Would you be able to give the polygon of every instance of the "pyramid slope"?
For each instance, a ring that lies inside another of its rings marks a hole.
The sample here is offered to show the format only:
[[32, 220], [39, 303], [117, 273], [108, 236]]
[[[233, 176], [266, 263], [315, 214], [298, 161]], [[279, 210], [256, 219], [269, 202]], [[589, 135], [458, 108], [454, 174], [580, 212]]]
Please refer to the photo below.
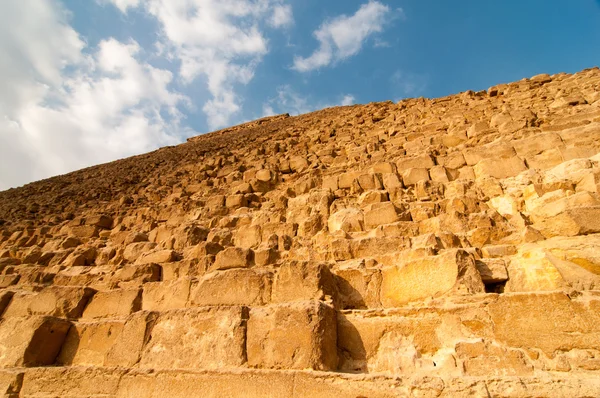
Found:
[[7, 397], [213, 397], [222, 396], [256, 397], [535, 396], [600, 397], [600, 121], [600, 70], [593, 68], [574, 74], [544, 75], [439, 99], [417, 99], [333, 108], [294, 117], [282, 114], [192, 138], [184, 144], [70, 173], [0, 193], [0, 391]]

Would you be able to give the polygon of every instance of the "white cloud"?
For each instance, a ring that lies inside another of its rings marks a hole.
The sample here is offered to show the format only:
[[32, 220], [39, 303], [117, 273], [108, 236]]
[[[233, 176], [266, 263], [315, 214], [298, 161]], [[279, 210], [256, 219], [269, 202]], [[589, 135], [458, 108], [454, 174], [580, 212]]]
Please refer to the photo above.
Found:
[[91, 54], [86, 52], [85, 44], [67, 22], [68, 15], [53, 0], [21, 0], [17, 2], [1, 2], [0, 7], [0, 52], [4, 55], [0, 61], [0, 167], [0, 190], [6, 188], [91, 165], [141, 153], [161, 146], [180, 142], [181, 136], [189, 133], [178, 125], [182, 117], [177, 107], [188, 99], [169, 90], [173, 77], [170, 71], [156, 68], [140, 60], [143, 54], [137, 42], [122, 43], [114, 39], [103, 40]]
[[322, 101], [313, 101], [312, 98], [303, 96], [298, 93], [289, 85], [282, 85], [277, 88], [277, 95], [263, 104], [263, 116], [270, 116], [278, 114], [287, 113], [295, 115], [303, 114], [329, 107], [351, 105], [355, 103], [355, 96], [348, 94], [340, 96], [338, 100], [333, 103]]
[[319, 29], [314, 32], [314, 36], [320, 43], [319, 48], [306, 58], [297, 56], [294, 60], [294, 64], [292, 68], [300, 72], [306, 72], [328, 66], [333, 63], [341, 61], [355, 55], [361, 50], [364, 43], [374, 33], [382, 32], [385, 25], [393, 16], [389, 7], [377, 1], [370, 1], [361, 6], [355, 14], [351, 16], [341, 15], [322, 24]]
[[355, 97], [352, 95], [344, 95], [340, 103], [343, 106], [353, 105], [355, 102]]
[[289, 25], [293, 24], [293, 16], [292, 9], [291, 5], [287, 4], [281, 4], [275, 6], [272, 14], [269, 20], [270, 25], [276, 28], [289, 26]]
[[208, 91], [212, 97], [203, 107], [210, 129], [228, 125], [230, 118], [240, 110], [242, 100], [236, 92], [236, 85], [244, 85], [251, 81], [256, 67], [268, 50], [268, 42], [262, 30], [264, 25], [280, 28], [293, 23], [291, 7], [281, 0], [109, 0], [126, 13], [128, 7], [123, 3], [132, 3], [131, 8], [138, 5], [142, 7], [159, 22], [162, 30], [160, 40], [157, 47], [174, 59], [181, 60], [180, 76], [185, 83], [191, 82], [200, 76], [205, 77]]

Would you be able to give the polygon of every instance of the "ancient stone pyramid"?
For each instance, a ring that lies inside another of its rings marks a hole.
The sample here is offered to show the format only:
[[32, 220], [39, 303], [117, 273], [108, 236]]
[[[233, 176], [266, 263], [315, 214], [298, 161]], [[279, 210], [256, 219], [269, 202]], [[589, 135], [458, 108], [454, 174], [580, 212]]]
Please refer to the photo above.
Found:
[[0, 388], [5, 397], [537, 397], [600, 397], [600, 69], [590, 69], [574, 75], [545, 75], [439, 99], [416, 99], [328, 109], [296, 117], [277, 116], [197, 137], [181, 145], [71, 173], [0, 193]]

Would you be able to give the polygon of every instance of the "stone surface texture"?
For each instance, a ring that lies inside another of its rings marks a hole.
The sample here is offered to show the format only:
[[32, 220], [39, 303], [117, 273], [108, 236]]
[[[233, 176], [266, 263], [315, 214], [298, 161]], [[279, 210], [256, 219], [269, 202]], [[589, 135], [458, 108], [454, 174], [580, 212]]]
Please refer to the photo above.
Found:
[[416, 99], [332, 108], [294, 117], [282, 114], [188, 139], [186, 143], [0, 192], [0, 396], [12, 397], [600, 397], [600, 69], [594, 68], [575, 74], [541, 75], [477, 92], [470, 91], [438, 99]]

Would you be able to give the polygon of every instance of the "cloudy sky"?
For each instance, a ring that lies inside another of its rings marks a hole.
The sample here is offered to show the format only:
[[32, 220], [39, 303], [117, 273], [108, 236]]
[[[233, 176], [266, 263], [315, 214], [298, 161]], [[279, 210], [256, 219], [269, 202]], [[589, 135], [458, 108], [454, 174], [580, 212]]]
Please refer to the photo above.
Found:
[[470, 89], [480, 90], [501, 82], [509, 82], [540, 73], [573, 72], [600, 64], [600, 0], [515, 0], [491, 1], [472, 0], [450, 1], [379, 0], [1, 0], [0, 11], [0, 191], [54, 175], [183, 142], [188, 137], [271, 114], [299, 114], [329, 106], [417, 97], [437, 97]]

